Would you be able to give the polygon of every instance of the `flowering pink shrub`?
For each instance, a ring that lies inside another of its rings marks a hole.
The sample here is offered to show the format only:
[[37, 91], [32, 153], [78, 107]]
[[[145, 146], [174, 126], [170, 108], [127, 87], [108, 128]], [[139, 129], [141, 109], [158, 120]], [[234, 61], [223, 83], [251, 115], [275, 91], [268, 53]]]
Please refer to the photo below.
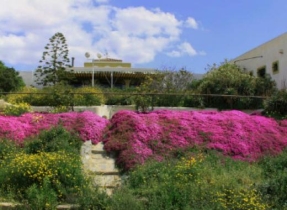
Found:
[[160, 160], [171, 154], [171, 152], [179, 148], [198, 146], [204, 147], [221, 151], [223, 154], [231, 156], [237, 159], [249, 161], [253, 161], [265, 154], [278, 154], [287, 144], [287, 121], [278, 122], [272, 119], [261, 116], [252, 116], [239, 111], [229, 111], [217, 112], [203, 111], [199, 112], [193, 111], [172, 111], [162, 110], [144, 114], [140, 114], [130, 111], [121, 111], [115, 114], [111, 120], [105, 135], [104, 141], [106, 150], [117, 152], [118, 156], [118, 163], [122, 165], [127, 169], [131, 168], [136, 164], [142, 164], [147, 158], [154, 158]]
[[14, 140], [20, 143], [26, 138], [33, 136], [38, 134], [41, 130], [48, 129], [59, 124], [61, 124], [68, 130], [77, 132], [83, 141], [90, 140], [94, 143], [101, 141], [102, 133], [108, 122], [109, 121], [99, 116], [94, 113], [89, 111], [83, 112], [72, 112], [55, 114], [47, 113], [44, 114], [40, 113], [28, 113], [24, 114], [19, 117], [5, 116], [0, 116], [0, 138], [6, 138]]

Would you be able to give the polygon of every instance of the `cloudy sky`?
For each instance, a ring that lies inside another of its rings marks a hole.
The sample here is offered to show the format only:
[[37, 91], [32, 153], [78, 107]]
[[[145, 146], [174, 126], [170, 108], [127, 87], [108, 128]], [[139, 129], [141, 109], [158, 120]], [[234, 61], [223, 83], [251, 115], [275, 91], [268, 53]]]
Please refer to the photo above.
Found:
[[204, 73], [208, 64], [219, 63], [227, 59], [231, 59], [285, 32], [287, 27], [287, 0], [281, 0], [156, 0], [0, 0], [0, 59], [8, 66], [13, 67], [17, 70], [34, 70], [38, 65], [43, 51], [51, 36], [58, 32], [64, 33], [69, 47], [69, 57], [75, 57], [75, 66], [82, 66], [86, 59], [84, 53], [89, 52], [92, 58], [96, 58], [98, 53], [108, 53], [109, 57], [122, 59], [132, 63], [134, 67], [163, 68], [180, 68], [184, 67], [195, 73]]

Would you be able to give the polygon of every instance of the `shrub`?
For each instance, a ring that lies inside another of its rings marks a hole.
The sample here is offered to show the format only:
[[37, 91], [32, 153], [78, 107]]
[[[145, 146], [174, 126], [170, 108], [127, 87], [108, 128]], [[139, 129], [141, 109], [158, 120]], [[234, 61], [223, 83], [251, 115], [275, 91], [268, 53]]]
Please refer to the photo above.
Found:
[[47, 209], [45, 210], [52, 209], [50, 210], [56, 209], [57, 203], [57, 195], [53, 189], [52, 189], [50, 180], [46, 177], [45, 177], [43, 181], [43, 186], [39, 186], [35, 184], [34, 184], [26, 190], [26, 194], [30, 207], [32, 207], [32, 209]]
[[159, 110], [148, 113], [138, 113], [131, 111], [120, 111], [115, 114], [111, 120], [104, 137], [105, 149], [117, 153], [117, 163], [127, 169], [131, 168], [138, 164], [142, 164], [149, 158], [160, 160], [170, 156], [174, 150], [181, 148], [194, 147], [201, 147], [207, 149], [212, 149], [220, 151], [224, 154], [233, 158], [248, 161], [254, 161], [266, 154], [279, 154], [287, 144], [286, 131], [286, 120], [279, 123], [273, 119], [260, 116], [254, 116], [238, 111], [226, 111], [220, 112], [212, 111], [179, 111]]
[[1, 169], [2, 174], [5, 173], [6, 177], [2, 182], [2, 186], [7, 190], [11, 185], [15, 189], [21, 194], [24, 195], [27, 189], [34, 185], [43, 186], [44, 180], [47, 179], [51, 182], [51, 186], [54, 191], [57, 195], [59, 200], [62, 200], [69, 196], [72, 193], [78, 192], [80, 187], [85, 184], [85, 180], [81, 168], [81, 161], [79, 156], [61, 151], [62, 152], [52, 152], [48, 153], [44, 152], [40, 152], [36, 154], [31, 154], [19, 153], [15, 155], [13, 159], [5, 162], [1, 167], [5, 165], [5, 169]]
[[3, 161], [10, 157], [11, 156], [12, 156], [18, 151], [19, 147], [19, 145], [17, 145], [14, 141], [5, 139], [0, 139], [0, 165], [2, 160]]
[[4, 113], [5, 115], [14, 116], [19, 116], [23, 114], [31, 111], [31, 108], [29, 104], [25, 103], [17, 103], [19, 104], [9, 105], [4, 108]]
[[281, 118], [287, 116], [287, 91], [284, 89], [278, 91], [265, 101], [264, 106], [264, 111], [267, 116], [275, 116], [273, 117]]
[[24, 143], [23, 148], [18, 147], [14, 144], [8, 141], [4, 140], [0, 142], [0, 166], [0, 195], [4, 195], [11, 194], [10, 198], [24, 203], [29, 202], [25, 205], [33, 209], [54, 209], [59, 202], [80, 203], [82, 209], [97, 207], [104, 209], [108, 198], [104, 193], [100, 193], [98, 189], [91, 189], [91, 180], [87, 179], [82, 169], [82, 162], [79, 153], [81, 142], [78, 136], [65, 130], [61, 125], [41, 132], [38, 136]]
[[7, 138], [22, 143], [26, 138], [34, 136], [40, 133], [41, 130], [49, 129], [54, 126], [62, 123], [63, 126], [69, 131], [77, 133], [83, 141], [90, 140], [94, 143], [101, 141], [102, 133], [108, 122], [108, 120], [101, 117], [94, 113], [89, 111], [83, 112], [73, 112], [57, 114], [45, 113], [25, 113], [19, 117], [5, 116], [0, 116], [0, 138]]
[[[177, 71], [169, 70], [157, 71], [156, 74], [147, 76], [140, 86], [136, 88], [138, 95], [135, 96], [134, 99], [137, 110], [145, 112], [151, 107], [152, 108], [155, 106], [171, 106], [175, 107], [183, 105], [184, 94], [186, 93], [189, 85], [193, 79], [193, 75], [189, 72], [183, 69]], [[180, 93], [177, 96], [176, 93]]]
[[82, 142], [78, 136], [77, 134], [66, 131], [62, 126], [52, 127], [51, 129], [42, 131], [36, 138], [29, 140], [24, 143], [25, 147], [24, 148], [27, 154], [34, 154], [42, 152], [52, 152], [65, 151], [70, 153], [79, 154], [80, 148], [82, 144]]
[[35, 102], [36, 102], [40, 100], [40, 95], [36, 93], [40, 92], [39, 91], [38, 89], [31, 87], [25, 87], [15, 93], [11, 93], [7, 95], [6, 96], [5, 98], [7, 102], [14, 104], [23, 103], [33, 104], [34, 106]]
[[131, 194], [145, 205], [145, 209], [151, 210], [160, 209], [240, 209], [244, 210], [255, 209], [267, 209], [267, 203], [262, 199], [261, 194], [253, 187], [262, 181], [260, 167], [243, 162], [237, 161], [223, 157], [216, 153], [211, 153], [193, 152], [193, 154], [186, 155], [178, 160], [174, 159], [160, 162], [152, 161], [137, 167], [130, 173], [127, 182], [128, 188]]
[[74, 105], [77, 106], [92, 106], [104, 104], [105, 100], [104, 96], [100, 88], [94, 87], [82, 87], [80, 88], [75, 88], [74, 91], [75, 92], [74, 99]]
[[1, 60], [0, 63], [0, 92], [7, 92], [19, 90], [25, 86], [25, 84], [21, 76], [19, 76], [19, 72], [17, 72], [14, 68], [10, 68], [6, 66], [5, 65]]
[[264, 196], [264, 199], [268, 200], [273, 208], [274, 209], [282, 209], [282, 207], [287, 207], [287, 197], [286, 193], [287, 183], [287, 176], [286, 172], [287, 168], [287, 152], [285, 148], [284, 152], [279, 155], [275, 157], [269, 156], [264, 157], [259, 163], [262, 168], [265, 181], [258, 186], [258, 188]]
[[105, 89], [105, 96], [106, 100], [105, 104], [108, 105], [130, 105], [134, 104], [134, 96], [129, 94], [134, 92], [135, 90], [135, 88], [131, 88], [119, 89], [114, 88], [112, 89]]
[[[240, 69], [237, 65], [229, 63], [226, 61], [219, 66], [214, 65], [210, 67], [208, 72], [203, 78], [197, 88], [198, 92], [202, 94], [215, 94], [232, 95], [255, 96], [262, 96], [271, 95], [276, 88], [275, 86], [275, 82], [271, 80], [271, 78], [262, 79], [258, 78], [252, 76]], [[212, 107], [222, 109], [257, 109], [263, 107], [262, 100], [254, 98], [223, 97], [218, 97], [211, 96], [207, 97], [204, 97], [204, 107]]]
[[71, 111], [70, 109], [72, 109], [70, 107], [66, 106], [59, 105], [61, 106], [56, 106], [52, 108], [49, 112], [52, 113], [56, 113], [54, 114], [59, 113], [63, 113]]
[[50, 87], [44, 87], [46, 88], [42, 90], [49, 94], [45, 94], [46, 105], [55, 107], [62, 106], [71, 107], [73, 106], [74, 98], [73, 93], [72, 95], [73, 89], [71, 86], [62, 84], [61, 83]]

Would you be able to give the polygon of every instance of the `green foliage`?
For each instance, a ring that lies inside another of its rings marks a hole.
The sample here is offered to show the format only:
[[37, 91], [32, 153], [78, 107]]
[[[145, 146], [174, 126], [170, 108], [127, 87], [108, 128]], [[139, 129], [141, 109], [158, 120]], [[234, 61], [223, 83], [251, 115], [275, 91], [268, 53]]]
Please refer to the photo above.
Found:
[[5, 100], [10, 103], [13, 104], [23, 103], [34, 104], [36, 103], [37, 104], [40, 99], [41, 101], [41, 95], [38, 95], [38, 89], [31, 87], [23, 87], [22, 89], [17, 91], [17, 93], [13, 92], [5, 96]]
[[82, 144], [82, 142], [78, 136], [69, 132], [66, 130], [61, 126], [56, 126], [58, 127], [54, 127], [49, 130], [45, 130], [41, 132], [37, 138], [27, 141], [26, 140], [24, 149], [27, 154], [35, 154], [41, 152], [52, 152], [65, 151], [69, 153], [79, 154], [80, 148]]
[[105, 99], [104, 95], [101, 89], [93, 87], [86, 87], [76, 88], [60, 83], [53, 86], [45, 87], [42, 89], [28, 88], [24, 88], [16, 94], [14, 93], [9, 94], [6, 96], [6, 100], [11, 103], [28, 103], [34, 106], [50, 106], [55, 108], [51, 111], [55, 112], [53, 113], [65, 112], [73, 109], [73, 106], [83, 106], [100, 105], [104, 103]]
[[43, 53], [42, 58], [39, 62], [43, 65], [38, 66], [38, 68], [35, 72], [36, 84], [45, 86], [54, 85], [61, 82], [69, 84], [74, 78], [74, 74], [72, 72], [66, 71], [66, 67], [71, 67], [69, 63], [70, 61], [68, 56], [69, 50], [68, 52], [68, 47], [65, 36], [61, 33], [58, 32], [52, 36], [49, 40], [50, 42], [45, 46], [45, 50]]
[[15, 91], [19, 90], [25, 86], [25, 84], [23, 81], [22, 77], [19, 76], [19, 72], [18, 72], [13, 68], [6, 67], [2, 61], [0, 61], [0, 92], [8, 92]]
[[109, 202], [108, 209], [117, 210], [132, 209], [141, 210], [145, 210], [146, 208], [144, 204], [145, 204], [145, 199], [141, 199], [141, 197], [138, 197], [132, 194], [132, 191], [125, 187], [121, 187], [123, 188], [118, 189], [112, 196]]
[[43, 181], [43, 186], [39, 186], [35, 184], [34, 184], [26, 190], [27, 198], [28, 201], [31, 208], [34, 209], [47, 209], [45, 210], [52, 209], [50, 210], [56, 209], [57, 203], [57, 195], [53, 189], [52, 188], [50, 180], [46, 177], [45, 177]]
[[77, 106], [92, 106], [104, 104], [105, 98], [103, 94], [101, 89], [96, 87], [81, 87], [79, 88], [75, 88], [74, 91], [75, 92], [74, 97], [74, 105]]
[[[198, 86], [199, 93], [204, 94], [215, 94], [230, 95], [253, 96], [264, 96], [272, 94], [275, 89], [275, 83], [271, 79], [267, 77], [264, 79], [254, 77], [245, 72], [240, 69], [237, 65], [229, 63], [226, 61], [219, 66], [214, 65], [209, 67], [209, 71], [204, 77]], [[205, 107], [213, 107], [221, 109], [253, 109], [262, 108], [263, 104], [261, 99], [252, 98], [248, 97], [221, 97], [223, 96], [215, 97], [208, 96], [204, 98], [204, 103]]]
[[87, 180], [82, 170], [82, 163], [79, 154], [79, 150], [82, 142], [74, 135], [66, 131], [60, 126], [47, 131], [43, 131], [38, 137], [25, 143], [22, 148], [15, 145], [6, 140], [0, 141], [1, 156], [0, 163], [0, 194], [13, 194], [13, 199], [20, 201], [28, 200], [32, 209], [55, 209], [54, 207], [57, 203], [66, 201], [77, 202], [80, 196], [90, 188], [89, 180]]
[[18, 147], [15, 142], [10, 140], [4, 139], [0, 139], [0, 162], [3, 161], [8, 158], [12, 155], [13, 156], [17, 151], [17, 147]]
[[72, 93], [73, 92], [73, 88], [70, 86], [62, 84], [56, 84], [56, 85], [52, 87], [48, 87], [43, 90], [47, 93], [45, 96], [46, 101], [46, 105], [57, 107], [58, 106], [64, 106], [71, 107], [73, 106], [74, 96]]
[[128, 94], [133, 93], [135, 92], [135, 88], [130, 88], [120, 89], [114, 88], [112, 89], [106, 89], [104, 90], [105, 94], [106, 101], [105, 104], [108, 105], [130, 105], [134, 104], [134, 97], [131, 95]]
[[10, 116], [19, 116], [23, 114], [31, 111], [31, 108], [29, 104], [25, 103], [18, 103], [20, 104], [8, 105], [4, 108], [4, 114]]
[[85, 210], [89, 209], [94, 210], [92, 209], [103, 210], [108, 209], [113, 210], [113, 208], [108, 208], [106, 207], [111, 205], [111, 200], [105, 192], [101, 191], [95, 186], [89, 187], [90, 186], [86, 186], [81, 189], [77, 202], [80, 206], [79, 209], [81, 210]]
[[136, 90], [138, 94], [134, 99], [136, 106], [137, 110], [146, 111], [151, 107], [156, 106], [182, 106], [184, 102], [184, 98], [186, 93], [187, 93], [188, 87], [191, 82], [193, 77], [191, 73], [185, 70], [174, 71], [167, 70], [163, 71], [159, 71], [155, 74], [146, 76], [144, 81]]
[[266, 100], [265, 99], [264, 107], [264, 111], [267, 116], [270, 116], [278, 118], [283, 118], [287, 116], [287, 91], [284, 89], [282, 89], [273, 94], [273, 95]]
[[24, 195], [26, 190], [30, 187], [35, 184], [40, 187], [43, 186], [44, 179], [48, 178], [52, 185], [54, 191], [57, 195], [59, 200], [65, 199], [72, 193], [76, 193], [78, 189], [81, 185], [85, 184], [85, 180], [81, 168], [81, 161], [79, 157], [73, 154], [69, 154], [65, 152], [59, 151], [61, 152], [40, 152], [36, 154], [30, 154], [20, 153], [16, 154], [14, 158], [10, 160], [5, 162], [5, 168], [1, 172], [6, 174], [6, 179], [4, 176], [4, 180], [1, 180], [4, 189], [8, 189], [8, 186], [12, 186], [19, 194]]
[[195, 152], [193, 153], [187, 153], [178, 160], [174, 159], [169, 161], [157, 162], [153, 161], [144, 165], [140, 166], [130, 173], [127, 185], [134, 198], [138, 198], [139, 205], [143, 203], [146, 209], [238, 209], [266, 209], [267, 205], [261, 197], [260, 193], [256, 190], [255, 186], [262, 181], [260, 168], [254, 165], [229, 159], [215, 153], [209, 153]]
[[272, 205], [273, 209], [283, 209], [283, 207], [287, 208], [287, 196], [286, 192], [287, 184], [287, 176], [286, 172], [287, 168], [287, 152], [285, 149], [283, 153], [282, 153], [276, 157], [265, 157], [260, 163], [263, 170], [263, 174], [265, 179], [265, 182], [260, 184], [258, 188], [259, 188], [264, 196], [264, 199], [268, 200]]

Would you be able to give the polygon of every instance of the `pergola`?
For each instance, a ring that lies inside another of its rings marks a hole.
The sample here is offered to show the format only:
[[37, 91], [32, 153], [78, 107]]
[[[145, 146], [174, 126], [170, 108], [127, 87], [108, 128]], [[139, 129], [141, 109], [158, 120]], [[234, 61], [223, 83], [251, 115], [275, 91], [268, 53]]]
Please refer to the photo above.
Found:
[[143, 79], [146, 75], [151, 74], [155, 74], [156, 70], [155, 69], [143, 68], [131, 68], [119, 67], [115, 68], [107, 67], [71, 67], [73, 68], [69, 68], [66, 70], [72, 71], [78, 79], [84, 79], [91, 78], [91, 82], [93, 87], [95, 79], [100, 80], [106, 80], [112, 89], [116, 83], [120, 80], [125, 82], [126, 86], [129, 86], [130, 82], [134, 80], [138, 80]]

